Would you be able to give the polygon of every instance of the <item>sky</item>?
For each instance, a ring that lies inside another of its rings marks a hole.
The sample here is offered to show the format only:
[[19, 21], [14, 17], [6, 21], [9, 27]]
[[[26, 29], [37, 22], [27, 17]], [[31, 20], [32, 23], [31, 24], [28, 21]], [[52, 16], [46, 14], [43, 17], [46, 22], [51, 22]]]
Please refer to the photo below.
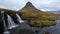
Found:
[[25, 6], [28, 1], [29, 1], [38, 9], [44, 11], [59, 11], [60, 9], [60, 0], [0, 0], [0, 8], [4, 8], [13, 10], [17, 10], [21, 9]]

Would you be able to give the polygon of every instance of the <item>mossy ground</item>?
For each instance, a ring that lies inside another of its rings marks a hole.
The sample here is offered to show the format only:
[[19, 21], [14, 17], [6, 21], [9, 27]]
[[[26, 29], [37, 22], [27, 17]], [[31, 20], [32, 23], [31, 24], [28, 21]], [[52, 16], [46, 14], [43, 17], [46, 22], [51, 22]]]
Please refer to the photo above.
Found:
[[54, 21], [42, 20], [30, 20], [28, 24], [30, 24], [30, 26], [41, 27], [52, 26], [56, 24], [56, 22]]

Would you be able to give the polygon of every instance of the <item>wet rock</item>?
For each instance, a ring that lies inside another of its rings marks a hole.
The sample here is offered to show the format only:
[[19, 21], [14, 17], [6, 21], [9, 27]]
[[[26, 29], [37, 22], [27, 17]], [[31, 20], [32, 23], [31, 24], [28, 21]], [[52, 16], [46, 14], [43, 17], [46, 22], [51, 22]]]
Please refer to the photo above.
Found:
[[51, 33], [47, 31], [43, 33], [41, 34], [51, 34]]
[[39, 30], [34, 31], [37, 33], [39, 33]]
[[1, 11], [0, 13], [0, 34], [3, 34], [4, 29], [3, 24], [3, 22], [1, 16]]
[[16, 30], [15, 32], [9, 33], [12, 34], [34, 34], [34, 32], [30, 30], [26, 29], [18, 29], [20, 30]]

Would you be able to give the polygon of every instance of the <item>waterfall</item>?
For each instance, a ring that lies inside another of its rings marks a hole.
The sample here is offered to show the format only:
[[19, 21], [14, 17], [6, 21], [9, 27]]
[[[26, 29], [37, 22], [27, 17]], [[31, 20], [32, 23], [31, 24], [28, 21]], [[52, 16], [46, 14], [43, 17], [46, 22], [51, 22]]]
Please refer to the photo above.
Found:
[[16, 27], [20, 25], [16, 25], [13, 20], [9, 15], [7, 15], [8, 19], [8, 29], [11, 29]]
[[6, 26], [6, 24], [4, 18], [4, 11], [1, 11], [1, 15], [3, 22], [4, 27], [4, 31], [3, 34], [8, 34], [9, 32]]
[[20, 23], [24, 22], [18, 14], [16, 13], [17, 18]]

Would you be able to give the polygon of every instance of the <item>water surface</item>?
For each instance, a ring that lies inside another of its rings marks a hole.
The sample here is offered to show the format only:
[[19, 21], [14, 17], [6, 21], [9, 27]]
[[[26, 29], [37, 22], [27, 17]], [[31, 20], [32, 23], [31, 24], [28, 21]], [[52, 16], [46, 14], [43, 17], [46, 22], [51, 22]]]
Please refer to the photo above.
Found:
[[[29, 27], [31, 26], [26, 23], [21, 23], [19, 27], [17, 27], [17, 29], [11, 31], [11, 32], [14, 31], [14, 34], [18, 29], [22, 29], [25, 28], [30, 30], [36, 33], [33, 34], [41, 34], [45, 32], [49, 32], [51, 34], [60, 34], [60, 20], [56, 20], [57, 24], [54, 26], [46, 27], [42, 28], [34, 27]], [[37, 33], [34, 31], [38, 30], [40, 32]]]

